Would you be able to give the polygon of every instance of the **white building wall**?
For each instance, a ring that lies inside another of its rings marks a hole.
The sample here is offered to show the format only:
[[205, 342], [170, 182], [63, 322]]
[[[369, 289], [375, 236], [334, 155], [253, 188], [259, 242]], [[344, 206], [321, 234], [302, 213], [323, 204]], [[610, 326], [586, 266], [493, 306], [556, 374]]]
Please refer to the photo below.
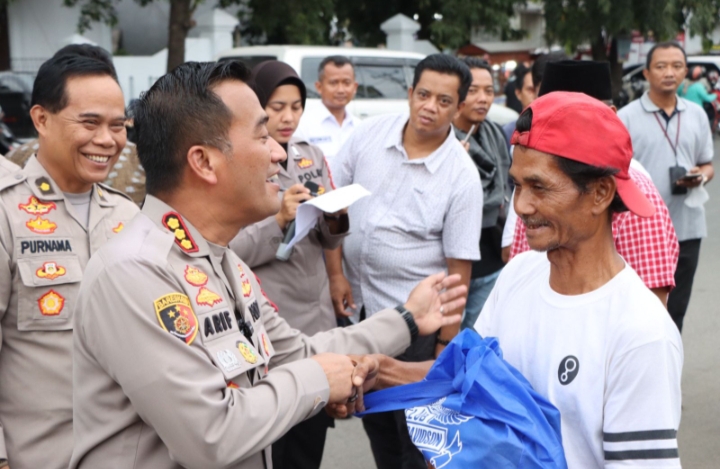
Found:
[[[16, 71], [36, 72], [40, 65], [62, 47], [70, 43], [72, 36], [76, 34], [79, 15], [79, 7], [70, 8], [63, 6], [60, 0], [22, 0], [8, 2], [8, 29], [10, 46], [11, 68]], [[110, 51], [112, 51], [111, 28], [101, 23], [94, 23], [92, 29], [84, 33], [84, 38]]]

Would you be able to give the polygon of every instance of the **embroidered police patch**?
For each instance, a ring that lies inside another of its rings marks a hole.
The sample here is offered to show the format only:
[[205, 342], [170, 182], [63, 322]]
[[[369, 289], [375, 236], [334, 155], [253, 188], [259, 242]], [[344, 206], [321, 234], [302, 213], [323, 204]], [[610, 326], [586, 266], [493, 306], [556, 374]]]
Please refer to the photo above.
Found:
[[24, 211], [29, 214], [34, 215], [43, 215], [49, 213], [51, 210], [56, 209], [56, 204], [52, 202], [45, 203], [41, 201], [34, 196], [31, 196], [26, 204], [18, 204], [18, 208]]
[[258, 359], [257, 355], [253, 349], [245, 343], [241, 341], [237, 341], [236, 345], [240, 353], [243, 357], [248, 363], [252, 364], [256, 363]]
[[174, 336], [182, 340], [187, 344], [190, 345], [196, 337], [198, 329], [198, 322], [188, 297], [182, 293], [176, 292], [160, 297], [154, 301], [155, 312], [162, 328]]
[[66, 269], [55, 262], [45, 262], [40, 268], [36, 270], [36, 277], [49, 280], [53, 280], [57, 278], [66, 274]]
[[43, 218], [38, 216], [34, 219], [28, 220], [26, 223], [26, 227], [32, 231], [39, 234], [51, 234], [57, 229], [57, 224], [49, 220]]
[[208, 276], [201, 269], [197, 268], [187, 265], [184, 272], [184, 277], [187, 282], [192, 285], [197, 287], [201, 287], [207, 284], [208, 280]]
[[124, 228], [124, 224], [121, 222], [119, 222], [117, 226], [111, 229], [115, 233], [120, 233]]
[[167, 212], [162, 219], [163, 225], [172, 232], [175, 234], [175, 243], [184, 251], [189, 253], [194, 252], [198, 252], [199, 250], [190, 233], [183, 221], [180, 215], [174, 212]]
[[313, 166], [313, 161], [304, 157], [297, 162], [299, 168], [304, 169], [308, 168], [312, 166]]
[[196, 302], [200, 305], [213, 306], [218, 303], [222, 302], [222, 298], [217, 294], [205, 287], [201, 287], [196, 297]]
[[38, 304], [42, 315], [47, 316], [55, 316], [60, 314], [64, 308], [65, 298], [61, 295], [53, 290], [50, 290], [38, 299]]

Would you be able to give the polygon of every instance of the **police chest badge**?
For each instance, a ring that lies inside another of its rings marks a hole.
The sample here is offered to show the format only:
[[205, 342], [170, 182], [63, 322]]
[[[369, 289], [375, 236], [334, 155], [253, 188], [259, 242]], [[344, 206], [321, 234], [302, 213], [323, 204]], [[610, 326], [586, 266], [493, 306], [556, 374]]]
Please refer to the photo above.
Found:
[[179, 292], [175, 292], [161, 297], [154, 301], [155, 312], [162, 328], [174, 336], [182, 340], [189, 345], [194, 341], [198, 331], [198, 320], [191, 306], [189, 298], [185, 295]]
[[259, 358], [256, 353], [249, 345], [242, 341], [237, 341], [236, 345], [240, 353], [247, 362], [251, 364], [255, 364]]
[[24, 211], [29, 214], [34, 215], [44, 215], [50, 212], [51, 210], [56, 209], [56, 204], [52, 202], [43, 202], [38, 199], [34, 196], [31, 196], [28, 200], [26, 204], [18, 204], [18, 208]]

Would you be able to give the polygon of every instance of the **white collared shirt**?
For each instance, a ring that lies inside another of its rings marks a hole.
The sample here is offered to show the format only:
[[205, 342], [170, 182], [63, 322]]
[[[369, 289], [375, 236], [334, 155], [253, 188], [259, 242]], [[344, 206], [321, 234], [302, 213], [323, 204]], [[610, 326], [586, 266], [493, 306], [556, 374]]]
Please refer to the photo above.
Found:
[[322, 150], [329, 165], [332, 171], [333, 161], [342, 145], [347, 141], [359, 122], [347, 111], [341, 125], [337, 121], [324, 104], [312, 105], [309, 103], [301, 119], [294, 136], [302, 139], [318, 147]]
[[374, 117], [364, 121], [341, 149], [336, 158], [334, 180], [337, 186], [359, 183], [373, 194], [360, 200], [349, 208], [351, 231], [343, 244], [344, 266], [358, 310], [363, 306], [368, 317], [383, 308], [405, 302], [412, 288], [424, 277], [447, 269], [446, 258], [475, 261], [480, 259], [479, 244], [482, 223], [483, 193], [477, 168], [451, 129], [443, 143], [427, 157], [410, 160], [403, 146], [403, 131], [409, 117], [406, 113]]

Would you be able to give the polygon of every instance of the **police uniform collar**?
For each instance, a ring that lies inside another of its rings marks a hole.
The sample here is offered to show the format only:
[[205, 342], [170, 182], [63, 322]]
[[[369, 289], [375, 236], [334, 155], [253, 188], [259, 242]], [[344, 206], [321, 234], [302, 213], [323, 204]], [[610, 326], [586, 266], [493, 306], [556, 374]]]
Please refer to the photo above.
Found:
[[117, 205], [117, 200], [109, 196], [109, 192], [111, 192], [107, 187], [102, 184], [93, 184], [93, 197], [96, 202], [99, 205], [103, 207], [112, 207]]
[[152, 220], [160, 228], [165, 231], [174, 235], [176, 247], [190, 257], [204, 257], [210, 255], [210, 251], [206, 241], [198, 230], [178, 212], [173, 208], [159, 199], [151, 195], [147, 195], [141, 211]]
[[[451, 124], [445, 141], [429, 155], [427, 157], [407, 162], [413, 164], [424, 164], [428, 171], [432, 174], [436, 172], [449, 152], [447, 148], [452, 145], [460, 145], [456, 137]], [[404, 157], [406, 154], [403, 144], [403, 136], [406, 124], [409, 124], [409, 114], [403, 113], [404, 118], [399, 118], [392, 129], [388, 132], [387, 137], [384, 143], [384, 148], [396, 148]]]
[[43, 200], [63, 200], [63, 193], [57, 186], [43, 166], [38, 162], [36, 155], [32, 155], [28, 160], [25, 166], [21, 171], [26, 176], [30, 189], [37, 198]]
[[[640, 97], [640, 103], [643, 109], [647, 112], [652, 113], [660, 111], [660, 109], [649, 97], [649, 91], [647, 91]], [[687, 107], [685, 100], [677, 95], [676, 108], [678, 112], [686, 111]]]

